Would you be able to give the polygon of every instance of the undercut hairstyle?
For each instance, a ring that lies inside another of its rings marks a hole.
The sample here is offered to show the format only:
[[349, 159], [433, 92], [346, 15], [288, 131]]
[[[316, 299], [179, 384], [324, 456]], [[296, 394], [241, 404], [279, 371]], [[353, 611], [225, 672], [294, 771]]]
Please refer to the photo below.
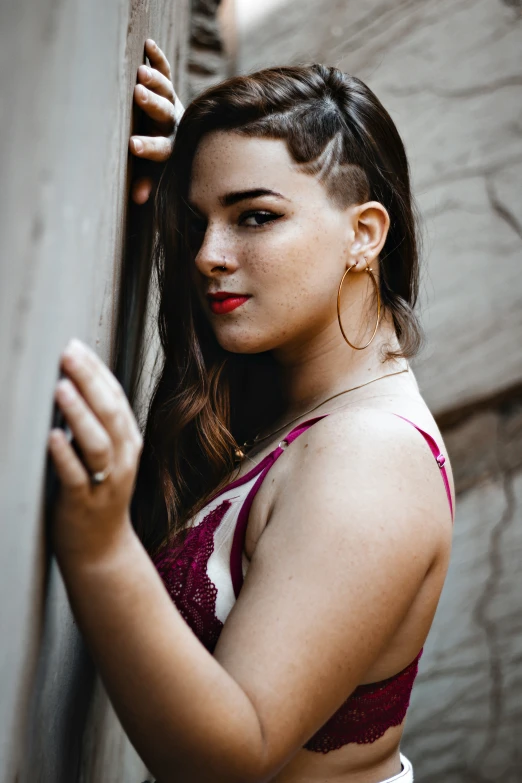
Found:
[[177, 131], [173, 152], [163, 172], [155, 199], [157, 238], [153, 265], [159, 292], [158, 324], [164, 362], [148, 409], [143, 450], [132, 507], [133, 522], [147, 549], [153, 553], [173, 535], [181, 534], [190, 519], [235, 472], [235, 446], [251, 438], [278, 417], [284, 404], [278, 369], [270, 354], [231, 354], [220, 347], [199, 304], [194, 285], [194, 259], [197, 252], [190, 229], [189, 186], [194, 155], [203, 136], [214, 131], [230, 131], [244, 136], [284, 140], [291, 157], [302, 171], [319, 179], [332, 203], [340, 209], [374, 200], [383, 204], [390, 217], [390, 228], [378, 261], [380, 292], [384, 308], [392, 318], [400, 350], [388, 352], [388, 357], [413, 357], [421, 344], [421, 330], [414, 311], [418, 293], [419, 241], [417, 214], [411, 193], [409, 168], [404, 146], [393, 120], [372, 91], [358, 78], [321, 64], [269, 68], [223, 81], [197, 96], [184, 112]]

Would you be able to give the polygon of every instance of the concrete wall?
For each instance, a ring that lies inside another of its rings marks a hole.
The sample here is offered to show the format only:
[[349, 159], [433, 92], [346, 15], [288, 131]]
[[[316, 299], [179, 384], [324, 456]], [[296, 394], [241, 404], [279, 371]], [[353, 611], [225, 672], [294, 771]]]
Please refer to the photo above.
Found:
[[453, 462], [458, 496], [454, 548], [448, 577], [414, 690], [403, 749], [414, 759], [419, 779], [424, 783], [460, 783], [489, 782], [518, 783], [522, 778], [522, 617], [522, 399], [481, 410], [445, 431], [445, 440]]
[[132, 231], [127, 229], [128, 139], [132, 124], [132, 92], [146, 37], [153, 36], [171, 58], [176, 86], [182, 99], [186, 101], [190, 9], [187, 0], [38, 0], [4, 0], [0, 7], [0, 65], [3, 76], [0, 108], [2, 188], [0, 194], [0, 471], [1, 534], [0, 555], [0, 783], [142, 783], [147, 773], [124, 737], [91, 668], [69, 610], [61, 579], [46, 550], [42, 508], [46, 442], [50, 421], [58, 355], [70, 336], [75, 335], [96, 347], [103, 358], [114, 365], [114, 345], [124, 241], [132, 245]]
[[514, 783], [522, 780], [522, 606], [522, 351], [522, 191], [520, 186], [522, 175], [522, 3], [518, 0], [440, 0], [434, 4], [416, 0], [267, 0], [266, 4], [236, 0], [239, 26], [236, 59], [239, 72], [281, 63], [318, 61], [334, 65], [367, 81], [391, 113], [404, 139], [412, 167], [414, 190], [425, 221], [426, 246], [422, 292], [422, 310], [428, 345], [414, 365], [424, 395], [440, 422], [454, 467], [458, 494], [454, 549], [448, 580], [421, 665], [404, 740], [404, 751], [413, 759], [419, 781], [455, 783]]

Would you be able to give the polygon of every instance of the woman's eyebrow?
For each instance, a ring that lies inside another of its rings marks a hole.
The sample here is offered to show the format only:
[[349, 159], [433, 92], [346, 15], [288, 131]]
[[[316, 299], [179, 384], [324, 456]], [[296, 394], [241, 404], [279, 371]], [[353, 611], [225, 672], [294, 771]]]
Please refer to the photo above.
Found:
[[262, 188], [258, 188], [249, 190], [230, 192], [219, 198], [220, 203], [225, 207], [231, 206], [241, 201], [266, 196], [273, 196], [288, 201], [286, 197], [279, 193], [270, 189]]
[[[272, 196], [286, 201], [290, 200], [278, 192], [267, 188], [257, 188], [248, 190], [230, 192], [222, 196], [220, 196], [218, 200], [223, 207], [228, 207], [238, 203], [244, 200], [253, 199], [265, 196]], [[194, 213], [198, 216], [202, 214], [196, 205], [188, 199], [184, 199], [186, 206]]]

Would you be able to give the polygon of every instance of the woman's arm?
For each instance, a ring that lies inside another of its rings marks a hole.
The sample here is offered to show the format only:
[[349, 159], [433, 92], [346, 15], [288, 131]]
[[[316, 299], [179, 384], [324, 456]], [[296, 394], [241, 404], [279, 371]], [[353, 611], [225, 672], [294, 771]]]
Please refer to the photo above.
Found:
[[151, 561], [132, 530], [128, 509], [141, 443], [133, 417], [121, 389], [107, 368], [91, 351], [76, 341], [63, 356], [63, 368], [70, 378], [68, 403], [60, 391], [56, 395], [91, 471], [113, 468], [105, 483], [92, 487], [83, 465], [60, 431], [51, 434], [50, 448], [62, 485], [53, 525], [56, 552], [73, 610], [124, 728], [152, 773], [162, 782], [241, 783], [270, 780], [347, 698], [399, 627], [432, 564], [442, 533], [440, 510], [447, 512], [437, 468], [419, 440], [391, 416], [335, 417], [337, 422], [315, 425], [300, 445], [299, 469], [291, 471], [254, 554], [242, 591], [224, 626], [214, 657], [203, 647], [173, 605]]
[[[134, 91], [134, 101], [145, 112], [149, 119], [150, 131], [149, 135], [131, 135], [129, 142], [130, 151], [138, 158], [155, 162], [159, 164], [164, 163], [171, 155], [175, 133], [184, 111], [182, 104], [173, 87], [170, 65], [163, 52], [152, 39], [146, 39], [145, 50], [151, 66], [141, 65], [138, 69], [138, 82]], [[154, 177], [139, 177], [132, 185], [132, 199], [139, 204], [145, 203], [149, 198], [154, 186]]]
[[[75, 616], [123, 726], [147, 766], [161, 783], [189, 781], [235, 783], [259, 780], [264, 745], [258, 718], [245, 692], [201, 644], [173, 605], [150, 559], [135, 534], [128, 514], [142, 442], [138, 428], [121, 386], [96, 354], [76, 339], [63, 352], [61, 366], [67, 378], [57, 384], [56, 397], [82, 456], [81, 460], [61, 429], [51, 431], [48, 444], [61, 484], [53, 516], [52, 531], [54, 550]], [[100, 485], [92, 485], [89, 474], [110, 469], [110, 474]]]

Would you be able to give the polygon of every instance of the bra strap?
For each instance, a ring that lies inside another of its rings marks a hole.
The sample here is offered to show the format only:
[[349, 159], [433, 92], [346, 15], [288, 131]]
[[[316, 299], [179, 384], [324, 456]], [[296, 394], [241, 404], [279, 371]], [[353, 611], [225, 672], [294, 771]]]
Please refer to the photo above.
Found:
[[[245, 537], [249, 514], [255, 497], [268, 472], [290, 444], [316, 423], [330, 414], [325, 414], [306, 421], [298, 425], [280, 441], [277, 447], [262, 461], [263, 467], [244, 501], [239, 513], [231, 547], [230, 562], [231, 578], [236, 599], [243, 584], [243, 576], [242, 561]], [[449, 481], [445, 465], [445, 457], [432, 436], [407, 418], [394, 413], [399, 418], [407, 422], [417, 429], [427, 442], [439, 466], [446, 491], [453, 521], [454, 514], [453, 503]]]
[[328, 414], [308, 420], [298, 425], [280, 441], [278, 445], [263, 461], [264, 465], [243, 503], [240, 509], [233, 538], [230, 557], [230, 566], [231, 576], [235, 597], [237, 598], [243, 583], [243, 576], [242, 561], [245, 537], [249, 514], [255, 497], [267, 474], [275, 463], [293, 441]]
[[410, 424], [423, 436], [436, 460], [440, 470], [446, 491], [449, 503], [452, 519], [454, 519], [454, 512], [453, 503], [449, 480], [445, 464], [446, 458], [440, 449], [433, 437], [413, 422], [405, 417], [395, 413], [393, 415], [397, 416]]

